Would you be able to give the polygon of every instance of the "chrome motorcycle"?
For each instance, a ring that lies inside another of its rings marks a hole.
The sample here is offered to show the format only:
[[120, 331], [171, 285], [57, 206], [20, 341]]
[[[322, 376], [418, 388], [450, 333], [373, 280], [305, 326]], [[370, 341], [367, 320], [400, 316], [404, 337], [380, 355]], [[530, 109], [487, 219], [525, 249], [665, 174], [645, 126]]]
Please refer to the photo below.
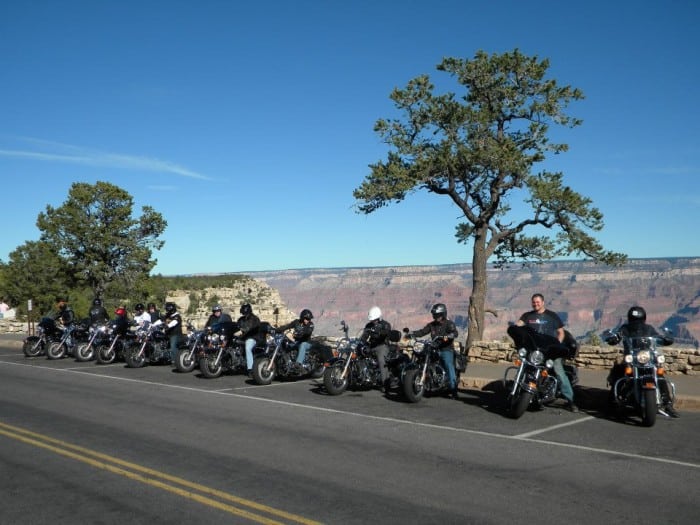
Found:
[[62, 332], [59, 340], [51, 342], [47, 349], [47, 359], [60, 359], [68, 355], [73, 356], [78, 345], [82, 342], [86, 341], [89, 327], [87, 323], [83, 322], [77, 322], [65, 327], [56, 325]]
[[109, 326], [106, 324], [101, 324], [99, 325], [91, 325], [88, 330], [89, 337], [87, 341], [81, 342], [78, 344], [75, 350], [75, 359], [80, 362], [84, 362], [92, 360], [96, 358], [97, 348], [109, 340]]
[[202, 345], [199, 350], [198, 359], [199, 366], [202, 376], [209, 379], [217, 378], [225, 372], [246, 372], [247, 366], [245, 352], [245, 341], [232, 335], [239, 330], [236, 322], [224, 322], [212, 326], [203, 337]]
[[[409, 347], [412, 351], [412, 357], [410, 363], [404, 365], [402, 383], [403, 392], [407, 400], [413, 403], [419, 402], [426, 394], [445, 393], [450, 391], [450, 386], [448, 372], [442, 361], [440, 354], [440, 346], [442, 342], [442, 337], [437, 337], [431, 340], [425, 339], [414, 340]], [[461, 372], [458, 366], [455, 366], [456, 384], [459, 384]]]
[[636, 337], [625, 336], [612, 330], [606, 330], [601, 336], [609, 345], [623, 344], [623, 362], [615, 367], [609, 378], [611, 388], [609, 398], [613, 408], [620, 418], [631, 412], [640, 418], [643, 426], [651, 427], [655, 424], [657, 412], [675, 399], [675, 384], [667, 378], [664, 367], [665, 357], [660, 347], [670, 345], [673, 341], [668, 330], [663, 330], [664, 335]]
[[263, 353], [255, 356], [252, 372], [254, 381], [260, 385], [269, 385], [273, 379], [296, 379], [307, 376], [313, 379], [317, 379], [323, 376], [325, 369], [324, 362], [318, 350], [312, 345], [307, 351], [304, 358], [304, 362], [300, 364], [296, 362], [299, 349], [297, 343], [288, 338], [285, 334], [272, 329]]
[[140, 368], [148, 364], [170, 364], [171, 360], [169, 342], [169, 338], [165, 333], [161, 325], [146, 322], [141, 327], [136, 330], [134, 339], [125, 350], [125, 360], [128, 367], [133, 368]]
[[23, 352], [26, 357], [37, 357], [46, 354], [47, 347], [53, 342], [60, 341], [62, 335], [62, 331], [58, 327], [54, 319], [50, 317], [43, 317], [38, 324], [34, 335], [29, 336], [23, 340]]
[[[560, 395], [561, 382], [557, 377], [554, 370], [554, 359], [559, 358], [569, 359], [575, 357], [577, 346], [575, 341], [571, 334], [566, 334], [567, 344], [551, 341], [536, 333], [528, 327], [511, 325], [508, 329], [508, 333], [516, 343], [517, 351], [513, 356], [514, 365], [507, 368], [505, 372], [503, 382], [506, 393], [506, 410], [508, 415], [515, 419], [520, 418], [528, 408], [540, 409], [556, 400]], [[573, 388], [578, 382], [577, 371], [576, 367], [564, 362], [564, 370]]]

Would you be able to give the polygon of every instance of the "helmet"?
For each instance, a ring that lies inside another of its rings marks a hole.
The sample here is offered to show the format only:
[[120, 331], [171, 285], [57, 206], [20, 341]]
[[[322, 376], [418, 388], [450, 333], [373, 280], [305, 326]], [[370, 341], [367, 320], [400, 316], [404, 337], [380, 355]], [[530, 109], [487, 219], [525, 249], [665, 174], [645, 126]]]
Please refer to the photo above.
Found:
[[115, 309], [115, 314], [119, 316], [123, 316], [126, 315], [126, 309], [122, 307], [119, 307]]
[[638, 306], [634, 306], [629, 309], [627, 316], [630, 323], [635, 321], [638, 322], [646, 322], [646, 312], [643, 307]]
[[368, 313], [368, 319], [369, 321], [373, 321], [381, 318], [382, 314], [381, 310], [378, 306], [375, 306], [371, 307]]
[[93, 301], [93, 306], [102, 306], [102, 302], [101, 299], [97, 298], [96, 297]]
[[441, 303], [436, 303], [431, 309], [431, 313], [434, 319], [436, 319], [441, 316], [446, 318], [447, 316], [447, 310], [445, 304]]
[[134, 308], [136, 312], [137, 311], [143, 311], [144, 309], [144, 305], [141, 303], [137, 303]]
[[301, 318], [299, 319], [305, 320], [303, 319], [309, 320], [313, 319], [313, 315], [312, 312], [308, 309], [303, 309], [300, 313], [299, 317]]
[[165, 305], [165, 309], [166, 313], [170, 314], [176, 311], [176, 307], [175, 303], [171, 302], [166, 302]]
[[245, 316], [248, 315], [252, 314], [252, 309], [251, 305], [246, 303], [247, 304], [243, 304], [240, 308], [240, 314]]
[[222, 307], [220, 305], [216, 305], [212, 307], [212, 313], [218, 312], [222, 312]]

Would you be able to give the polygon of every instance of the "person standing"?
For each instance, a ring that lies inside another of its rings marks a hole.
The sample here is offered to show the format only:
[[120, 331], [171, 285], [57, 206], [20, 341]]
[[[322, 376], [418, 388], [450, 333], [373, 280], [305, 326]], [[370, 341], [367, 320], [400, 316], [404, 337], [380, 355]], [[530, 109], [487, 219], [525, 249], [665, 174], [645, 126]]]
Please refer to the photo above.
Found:
[[[560, 317], [554, 312], [546, 308], [544, 297], [541, 293], [534, 293], [531, 298], [532, 311], [524, 312], [516, 323], [517, 326], [524, 326], [528, 327], [536, 333], [556, 340], [551, 343], [564, 343], [565, 334], [564, 329], [564, 325]], [[574, 392], [570, 382], [564, 370], [562, 357], [558, 357], [553, 360], [555, 373], [559, 379], [561, 392], [567, 402], [566, 407], [572, 412], [578, 412], [578, 408], [574, 401]], [[543, 347], [548, 343], [545, 339]]]
[[254, 314], [251, 305], [246, 303], [242, 305], [239, 311], [241, 315], [237, 321], [239, 330], [238, 334], [245, 342], [245, 347], [247, 371], [248, 376], [252, 375], [253, 359], [253, 350], [264, 335], [260, 333], [260, 327], [261, 323], [259, 318]]
[[182, 319], [174, 302], [165, 302], [165, 310], [166, 314], [163, 322], [166, 326], [165, 333], [169, 339], [170, 347], [170, 356], [173, 363], [177, 360], [178, 345], [183, 334], [182, 327]]

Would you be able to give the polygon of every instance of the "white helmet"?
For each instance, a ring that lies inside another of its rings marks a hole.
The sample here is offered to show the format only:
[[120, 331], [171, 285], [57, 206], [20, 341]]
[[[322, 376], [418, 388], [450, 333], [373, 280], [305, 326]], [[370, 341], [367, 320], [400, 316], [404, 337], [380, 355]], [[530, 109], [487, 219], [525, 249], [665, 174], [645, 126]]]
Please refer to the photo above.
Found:
[[378, 306], [375, 306], [371, 307], [368, 313], [368, 319], [369, 321], [373, 321], [381, 318], [382, 314], [381, 310]]

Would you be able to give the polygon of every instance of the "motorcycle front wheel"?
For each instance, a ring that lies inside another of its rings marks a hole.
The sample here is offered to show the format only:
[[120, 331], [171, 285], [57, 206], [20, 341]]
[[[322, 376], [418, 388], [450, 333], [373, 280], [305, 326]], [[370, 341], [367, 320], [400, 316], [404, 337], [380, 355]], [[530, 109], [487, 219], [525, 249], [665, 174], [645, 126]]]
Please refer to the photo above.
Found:
[[656, 416], [658, 408], [656, 394], [656, 390], [652, 389], [642, 390], [643, 401], [642, 410], [642, 426], [650, 427], [654, 425], [656, 420]]
[[66, 352], [65, 345], [60, 342], [52, 342], [47, 350], [47, 359], [58, 359], [63, 358]]
[[222, 373], [223, 368], [220, 362], [218, 365], [215, 364], [216, 360], [216, 355], [206, 355], [200, 359], [199, 364], [200, 370], [202, 374], [205, 378], [211, 379], [218, 378]]
[[91, 360], [95, 357], [95, 351], [94, 346], [87, 343], [82, 343], [77, 346], [75, 354], [75, 359], [80, 362], [85, 362]]
[[260, 385], [270, 385], [276, 374], [276, 368], [274, 362], [270, 368], [270, 361], [268, 357], [255, 358], [252, 371], [254, 381]]
[[99, 364], [110, 364], [115, 361], [116, 357], [116, 353], [114, 349], [109, 346], [105, 345], [99, 347], [96, 355], [96, 359]]
[[141, 368], [145, 366], [146, 360], [145, 352], [140, 352], [140, 348], [136, 346], [136, 348], [128, 350], [125, 358], [127, 366], [131, 368]]
[[183, 349], [179, 350], [175, 361], [175, 366], [178, 371], [183, 373], [187, 373], [192, 372], [197, 365], [197, 361], [195, 358], [195, 352], [190, 351], [190, 349]]
[[419, 402], [423, 398], [425, 391], [425, 384], [420, 382], [422, 374], [420, 369], [413, 369], [406, 372], [403, 381], [403, 388], [405, 396], [410, 402], [415, 403]]
[[45, 352], [45, 343], [38, 337], [34, 340], [28, 340], [23, 343], [23, 352], [26, 357], [37, 357], [41, 355]]
[[331, 395], [338, 395], [342, 393], [347, 389], [349, 382], [348, 377], [343, 378], [342, 375], [346, 364], [340, 360], [329, 367], [325, 369], [323, 377], [325, 389]]
[[520, 418], [528, 408], [532, 399], [533, 395], [532, 393], [523, 391], [522, 389], [519, 389], [514, 396], [509, 399], [508, 414], [511, 418], [516, 419]]

